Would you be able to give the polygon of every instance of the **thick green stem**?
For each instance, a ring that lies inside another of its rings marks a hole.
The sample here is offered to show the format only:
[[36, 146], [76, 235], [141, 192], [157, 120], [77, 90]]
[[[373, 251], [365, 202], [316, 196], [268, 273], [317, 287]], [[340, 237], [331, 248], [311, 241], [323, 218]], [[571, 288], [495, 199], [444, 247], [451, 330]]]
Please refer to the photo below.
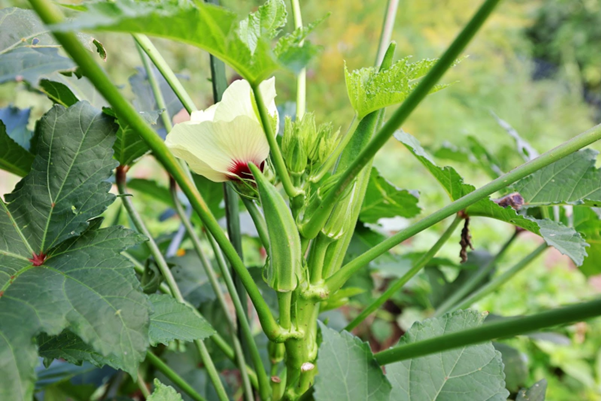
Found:
[[519, 232], [516, 230], [512, 236], [506, 241], [498, 252], [487, 264], [482, 267], [446, 299], [437, 309], [434, 316], [438, 317], [450, 311], [453, 306], [454, 306], [467, 295], [471, 292], [489, 275], [496, 265], [504, 256], [510, 246], [518, 236]]
[[192, 398], [197, 401], [205, 401], [206, 399], [196, 392], [192, 386], [181, 377], [157, 356], [149, 351], [146, 356], [148, 361], [157, 369], [162, 373], [177, 386]]
[[[301, 120], [304, 115], [306, 106], [306, 68], [303, 68], [299, 73], [297, 77], [297, 85], [296, 108], [296, 119], [297, 121]], [[295, 29], [302, 28], [303, 24], [302, 21], [302, 17], [300, 7], [299, 0], [291, 0], [292, 10], [294, 21]], [[298, 45], [302, 47], [304, 41], [301, 41]]]
[[[138, 231], [147, 237], [147, 244], [163, 277], [165, 280], [174, 298], [181, 303], [185, 304], [186, 302], [159, 248], [130, 199], [126, 189], [126, 168], [121, 166], [116, 169], [116, 183], [124, 206]], [[214, 386], [217, 393], [221, 400], [229, 400], [218, 373], [204, 343], [200, 340], [195, 340], [195, 344], [209, 376]]]
[[312, 285], [316, 285], [320, 283], [322, 279], [322, 275], [324, 267], [324, 261], [326, 253], [328, 246], [332, 243], [333, 239], [330, 238], [322, 233], [321, 232], [313, 243], [311, 247], [309, 255], [308, 264], [310, 272], [310, 281]]
[[178, 98], [189, 113], [197, 110], [195, 104], [165, 60], [147, 36], [142, 34], [132, 34], [132, 35], [138, 44], [149, 57], [175, 93]]
[[343, 173], [304, 228], [303, 235], [308, 238], [314, 238], [325, 224], [335, 204], [362, 169], [371, 161], [380, 148], [382, 148], [394, 133], [427, 95], [444, 74], [455, 62], [457, 58], [486, 20], [500, 0], [487, 0], [453, 42], [434, 66], [414, 90], [378, 132], [367, 146]]
[[427, 253], [423, 255], [409, 271], [400, 278], [393, 282], [385, 292], [376, 300], [367, 307], [351, 322], [346, 326], [345, 330], [350, 331], [376, 310], [398, 291], [425, 266], [426, 266], [448, 240], [461, 221], [461, 217], [457, 216], [438, 240]]
[[414, 358], [481, 343], [496, 339], [516, 336], [559, 325], [563, 325], [588, 319], [601, 315], [601, 299], [593, 301], [551, 310], [541, 313], [523, 317], [500, 319], [476, 328], [456, 332], [435, 337], [421, 341], [396, 347], [377, 353], [375, 357], [379, 364], [383, 365]]
[[281, 181], [287, 195], [292, 199], [302, 195], [302, 191], [294, 187], [282, 156], [272, 125], [272, 119], [257, 84], [252, 86], [255, 101], [258, 109], [264, 131], [270, 147], [272, 161], [277, 174]]
[[253, 200], [245, 197], [241, 197], [246, 208], [250, 215], [252, 219], [259, 236], [261, 242], [266, 249], [269, 247], [269, 238], [266, 223], [264, 218], [256, 204]]
[[291, 326], [291, 304], [292, 292], [277, 292], [278, 302], [280, 315], [279, 313], [279, 322], [281, 326], [285, 329], [290, 330]]
[[460, 309], [466, 309], [481, 299], [502, 286], [518, 273], [525, 268], [549, 247], [544, 243], [537, 248], [517, 263], [511, 268], [500, 275], [496, 277], [487, 284], [471, 294], [466, 298], [448, 310], [453, 311]]
[[[262, 326], [269, 338], [273, 340], [291, 335], [284, 333], [271, 313], [257, 286], [233, 247], [223, 232], [217, 221], [211, 213], [206, 203], [191, 180], [168, 149], [162, 140], [126, 100], [98, 65], [90, 53], [79, 41], [74, 33], [52, 32], [57, 40], [79, 66], [84, 74], [109, 103], [113, 109], [119, 112], [122, 120], [129, 125], [146, 141], [155, 156], [177, 182], [206, 227], [212, 234], [243, 282], [252, 301], [257, 309]], [[47, 25], [58, 24], [63, 21], [63, 17], [59, 10], [48, 0], [31, 0], [31, 4], [36, 12]]]
[[451, 215], [456, 213], [523, 178], [552, 163], [578, 150], [587, 146], [601, 138], [601, 125], [596, 126], [532, 160], [505, 174], [476, 190], [455, 201], [409, 227], [400, 231], [350, 262], [343, 267], [326, 282], [331, 292], [340, 288], [358, 269], [389, 250], [391, 248], [444, 219]]
[[268, 400], [271, 396], [270, 382], [265, 369], [263, 365], [261, 357], [253, 337], [249, 323], [244, 313], [242, 304], [239, 296], [236, 291], [234, 283], [225, 260], [217, 243], [210, 235], [208, 237], [214, 252], [216, 260], [219, 266], [227, 288], [229, 292], [237, 314], [241, 332], [247, 341], [250, 351], [251, 358], [258, 378], [259, 392], [262, 400]]
[[202, 249], [201, 241], [186, 214], [177, 196], [176, 188], [172, 184], [171, 189], [172, 197], [175, 207], [177, 213], [185, 227], [189, 235], [196, 253], [197, 253], [214, 292], [225, 316], [232, 335], [232, 339], [235, 352], [236, 361], [241, 373], [243, 387], [247, 400], [254, 400], [250, 379], [247, 372], [245, 358], [239, 338], [235, 336], [236, 332], [236, 326], [233, 318], [229, 313], [228, 305], [222, 292], [215, 272], [209, 260]]

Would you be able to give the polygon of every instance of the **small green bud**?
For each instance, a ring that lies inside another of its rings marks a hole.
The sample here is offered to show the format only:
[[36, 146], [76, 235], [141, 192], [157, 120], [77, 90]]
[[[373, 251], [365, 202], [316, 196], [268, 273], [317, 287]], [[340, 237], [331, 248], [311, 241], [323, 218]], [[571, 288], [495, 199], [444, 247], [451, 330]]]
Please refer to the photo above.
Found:
[[282, 141], [282, 150], [285, 161], [288, 168], [291, 173], [299, 175], [303, 173], [307, 164], [307, 154], [305, 148], [305, 140], [302, 136], [302, 134], [295, 123], [293, 123], [289, 117], [286, 117], [284, 135]]
[[[355, 208], [355, 198], [358, 197], [358, 186], [356, 180], [350, 191], [343, 196], [334, 208], [326, 224], [322, 230], [323, 234], [329, 238], [334, 240], [340, 238], [348, 230], [355, 226], [349, 217], [353, 215], [353, 208]], [[350, 222], [353, 227], [348, 227]]]

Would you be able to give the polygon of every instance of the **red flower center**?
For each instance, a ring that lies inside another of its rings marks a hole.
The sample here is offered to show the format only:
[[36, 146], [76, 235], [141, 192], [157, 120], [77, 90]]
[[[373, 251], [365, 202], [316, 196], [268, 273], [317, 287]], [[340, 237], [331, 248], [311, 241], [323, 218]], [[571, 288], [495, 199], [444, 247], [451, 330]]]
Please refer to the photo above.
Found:
[[[229, 170], [230, 174], [228, 175], [230, 179], [236, 181], [240, 181], [243, 179], [248, 179], [253, 180], [253, 175], [248, 166], [248, 162], [238, 161], [240, 160], [234, 160]], [[258, 164], [256, 162], [252, 161], [254, 163], [258, 166], [262, 173], [265, 163], [264, 161]]]

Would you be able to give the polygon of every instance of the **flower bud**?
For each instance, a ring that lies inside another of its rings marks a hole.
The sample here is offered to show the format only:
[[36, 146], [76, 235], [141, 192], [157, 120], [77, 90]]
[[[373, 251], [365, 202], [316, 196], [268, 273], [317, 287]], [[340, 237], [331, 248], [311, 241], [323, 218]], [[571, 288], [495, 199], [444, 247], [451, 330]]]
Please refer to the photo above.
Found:
[[285, 161], [288, 168], [291, 173], [299, 175], [303, 173], [307, 164], [307, 156], [304, 138], [302, 136], [296, 124], [292, 122], [290, 118], [286, 116], [284, 134], [282, 142], [282, 150]]

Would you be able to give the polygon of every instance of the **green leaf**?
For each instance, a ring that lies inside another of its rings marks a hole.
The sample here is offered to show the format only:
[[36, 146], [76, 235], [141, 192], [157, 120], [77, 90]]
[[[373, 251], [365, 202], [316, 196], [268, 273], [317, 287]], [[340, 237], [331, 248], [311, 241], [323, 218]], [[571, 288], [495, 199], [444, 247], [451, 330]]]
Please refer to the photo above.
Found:
[[173, 340], [181, 340], [191, 342], [197, 339], [204, 339], [216, 333], [209, 323], [193, 308], [179, 302], [169, 295], [164, 295], [154, 294], [149, 296], [153, 307], [153, 311], [150, 317], [150, 321], [149, 334], [150, 342], [154, 347], [159, 343], [167, 344]]
[[160, 185], [157, 181], [137, 178], [132, 179], [128, 180], [127, 187], [128, 189], [138, 191], [155, 199], [165, 204], [165, 205], [173, 207], [174, 206], [169, 189], [165, 187]]
[[31, 144], [33, 133], [27, 128], [31, 111], [31, 109], [22, 109], [12, 106], [8, 106], [8, 107], [0, 109], [0, 120], [5, 124], [7, 135], [27, 151], [31, 151]]
[[197, 308], [216, 297], [213, 291], [204, 269], [200, 269], [201, 262], [198, 256], [194, 250], [185, 250], [185, 254], [182, 256], [169, 258], [168, 262], [176, 265], [172, 269], [173, 275], [184, 298], [188, 303]]
[[506, 387], [510, 392], [517, 392], [524, 383], [524, 382], [528, 377], [529, 372], [528, 371], [526, 356], [516, 349], [507, 345], [507, 344], [496, 342], [492, 342], [495, 349], [501, 353], [504, 368]]
[[79, 100], [73, 93], [70, 88], [66, 85], [62, 83], [53, 81], [46, 79], [42, 79], [39, 83], [39, 90], [43, 92], [50, 99], [54, 102], [65, 107], [69, 107], [78, 102]]
[[[54, 29], [75, 31], [86, 30], [137, 33], [166, 38], [197, 46], [209, 52], [227, 63], [243, 77], [252, 83], [258, 84], [292, 60], [296, 62], [307, 59], [303, 57], [292, 57], [294, 49], [306, 55], [305, 45], [310, 49], [308, 41], [301, 49], [297, 40], [287, 40], [279, 57], [271, 50], [270, 42], [283, 20], [284, 4], [283, 0], [268, 0], [260, 10], [238, 23], [236, 14], [223, 8], [201, 2], [189, 2], [178, 4], [171, 2], [136, 2], [132, 0], [124, 0], [117, 2], [96, 2], [88, 4], [88, 12], [82, 13], [74, 20], [60, 25]], [[305, 35], [303, 30], [297, 37]]]
[[81, 365], [85, 360], [101, 368], [106, 364], [116, 368], [125, 368], [119, 359], [106, 357], [96, 351], [90, 346], [81, 340], [78, 336], [67, 330], [56, 336], [50, 336], [46, 334], [41, 334], [37, 337], [38, 351], [39, 355], [47, 359], [62, 359], [72, 364]]
[[320, 326], [323, 339], [318, 351], [317, 366], [320, 375], [316, 376], [314, 398], [319, 401], [329, 401], [342, 400], [347, 401], [356, 400], [367, 401], [388, 400], [391, 389], [391, 386], [371, 352], [369, 345], [346, 331], [340, 333], [327, 327], [320, 322]]
[[523, 389], [519, 391], [516, 397], [516, 401], [544, 401], [546, 392], [547, 384], [547, 380], [543, 379], [534, 384], [533, 386], [527, 389]]
[[155, 388], [153, 392], [146, 400], [149, 401], [183, 401], [181, 396], [173, 387], [166, 385], [162, 384], [159, 380], [155, 378], [154, 383]]
[[522, 196], [526, 204], [533, 206], [567, 204], [583, 204], [597, 207], [601, 206], [601, 169], [594, 168], [598, 152], [591, 149], [585, 149], [571, 154], [519, 181], [514, 187]]
[[520, 155], [525, 162], [527, 162], [539, 156], [538, 151], [519, 135], [519, 133], [508, 123], [500, 118], [494, 113], [491, 113], [497, 122], [506, 132], [510, 136], [515, 140], [517, 150]]
[[573, 207], [573, 220], [574, 228], [583, 235], [586, 241], [590, 246], [587, 250], [588, 255], [584, 260], [583, 264], [579, 268], [585, 275], [590, 276], [596, 275], [601, 273], [601, 264], [598, 263], [601, 261], [601, 216], [599, 210], [595, 208], [581, 207]]
[[[495, 350], [491, 343], [475, 345], [390, 364], [386, 366], [387, 376], [393, 386], [390, 399], [406, 401], [413, 400], [431, 401], [438, 400], [506, 400], [509, 395], [505, 385], [501, 354]], [[481, 325], [485, 316], [471, 309], [447, 314], [442, 317], [429, 319], [414, 324], [399, 341], [399, 345], [408, 344]]]
[[223, 201], [224, 193], [222, 184], [213, 182], [202, 176], [193, 173], [193, 179], [196, 186], [211, 211], [216, 218], [219, 219], [225, 216], [225, 207]]
[[58, 49], [54, 48], [37, 48], [20, 47], [0, 55], [0, 83], [11, 81], [25, 81], [35, 86], [43, 78], [54, 72], [61, 71], [69, 71], [75, 68], [73, 61], [58, 54]]
[[35, 157], [11, 138], [7, 132], [4, 123], [0, 120], [0, 169], [5, 170], [21, 177], [26, 175], [30, 170]]
[[[345, 78], [348, 95], [352, 106], [360, 119], [372, 112], [404, 101], [419, 83], [419, 79], [425, 76], [438, 59], [426, 59], [411, 63], [411, 57], [406, 57], [394, 63], [389, 69], [381, 71], [376, 67], [367, 67], [349, 72], [345, 64]], [[435, 92], [444, 88], [449, 85], [436, 85], [430, 92]]]
[[[150, 149], [147, 144], [135, 130], [116, 116], [112, 109], [104, 108], [104, 113], [117, 118], [117, 124], [119, 124], [119, 129], [116, 134], [116, 140], [113, 147], [114, 151], [114, 158], [118, 161], [121, 166], [131, 166], [140, 158], [147, 153]], [[147, 123], [151, 125], [155, 124], [158, 117], [158, 115], [153, 113], [146, 113], [140, 112], [140, 114]]]
[[488, 152], [488, 151], [476, 137], [470, 135], [466, 137], [467, 141], [467, 147], [458, 147], [450, 143], [445, 141], [441, 148], [437, 149], [434, 155], [437, 158], [451, 160], [464, 163], [467, 163], [475, 167], [481, 168], [485, 172], [493, 179], [498, 177], [504, 173], [500, 168], [500, 164], [493, 155]]
[[[504, 208], [488, 198], [476, 202], [465, 210], [469, 216], [483, 216], [503, 221], [520, 227], [542, 236], [548, 244], [555, 247], [564, 254], [568, 255], [577, 265], [581, 265], [586, 254], [585, 248], [589, 246], [574, 229], [565, 226], [559, 222], [547, 220], [538, 220], [518, 213], [509, 206]], [[464, 183], [463, 179], [454, 168], [447, 166], [442, 168], [436, 165], [432, 158], [421, 146], [416, 138], [405, 132], [400, 131], [395, 134], [395, 138], [405, 145], [408, 149], [439, 182], [453, 201], [458, 199], [475, 190], [474, 186]]]
[[367, 223], [375, 223], [381, 218], [390, 218], [398, 216], [409, 218], [413, 217], [419, 214], [421, 209], [418, 205], [418, 195], [416, 192], [400, 189], [396, 187], [381, 176], [376, 168], [372, 168], [365, 197], [361, 207], [360, 220]]
[[121, 255], [121, 251], [142, 241], [143, 237], [121, 227], [99, 228], [100, 220], [89, 221], [102, 213], [115, 198], [108, 193], [111, 184], [106, 181], [115, 165], [112, 155], [115, 127], [110, 118], [87, 104], [78, 103], [68, 109], [55, 105], [38, 123], [39, 143], [31, 171], [0, 204], [0, 301], [0, 399], [30, 399], [35, 378], [34, 369], [38, 361], [35, 337], [43, 332], [52, 337], [68, 329], [98, 353], [117, 362], [116, 366], [135, 374], [139, 362], [144, 359], [148, 342], [149, 301], [141, 290], [129, 260]]

